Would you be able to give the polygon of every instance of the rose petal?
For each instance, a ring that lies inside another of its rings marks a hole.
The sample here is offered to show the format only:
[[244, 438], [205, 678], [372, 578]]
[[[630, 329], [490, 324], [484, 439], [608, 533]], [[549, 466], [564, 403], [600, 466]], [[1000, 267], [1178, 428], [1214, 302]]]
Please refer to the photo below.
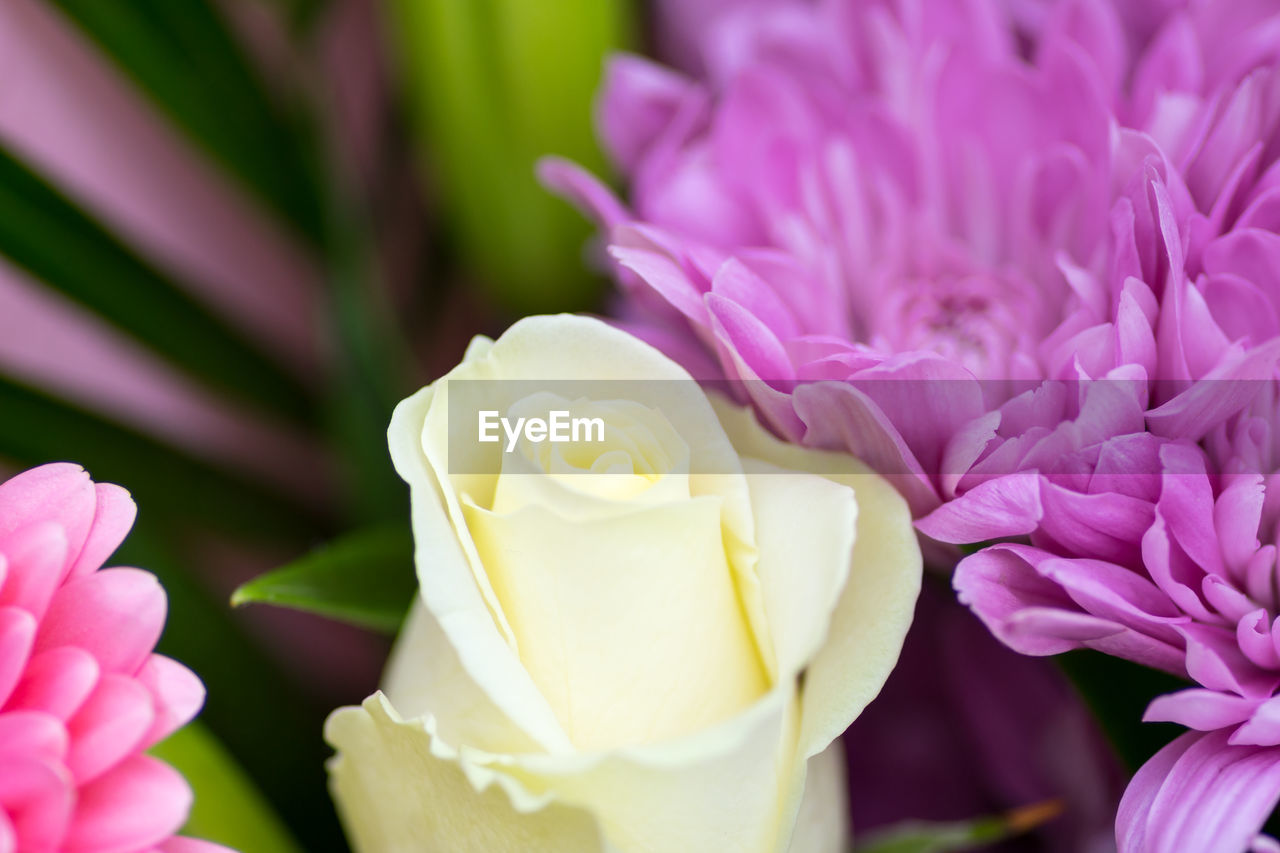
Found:
[[334, 798], [354, 848], [364, 850], [435, 849], [463, 853], [490, 853], [497, 849], [527, 853], [604, 853], [604, 842], [590, 812], [531, 794], [518, 782], [499, 771], [477, 765], [438, 738], [431, 717], [406, 723], [381, 694], [373, 695], [361, 707], [338, 709], [325, 723], [325, 739], [339, 752], [328, 764]]

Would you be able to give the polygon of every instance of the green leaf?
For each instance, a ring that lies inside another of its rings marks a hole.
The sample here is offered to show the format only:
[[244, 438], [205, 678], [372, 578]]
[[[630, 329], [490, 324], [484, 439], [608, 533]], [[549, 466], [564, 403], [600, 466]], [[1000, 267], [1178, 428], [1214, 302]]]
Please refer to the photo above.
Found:
[[523, 313], [588, 306], [598, 286], [586, 273], [580, 255], [590, 227], [577, 213], [537, 185], [533, 168], [538, 157], [558, 154], [602, 172], [605, 164], [594, 142], [591, 104], [606, 54], [630, 40], [632, 9], [629, 0], [550, 0], [534, 4], [523, 0], [395, 0], [390, 6], [410, 108], [425, 162], [443, 198], [447, 220], [460, 246], [465, 264], [506, 306]]
[[232, 596], [233, 607], [251, 603], [265, 603], [307, 611], [375, 630], [390, 632], [397, 630], [412, 600], [417, 584], [414, 569], [412, 535], [407, 527], [398, 525], [369, 528], [348, 534], [284, 567], [260, 576], [239, 587]]
[[1048, 801], [1012, 811], [1004, 815], [980, 818], [970, 821], [947, 823], [907, 822], [872, 834], [866, 841], [855, 845], [856, 853], [946, 853], [972, 849], [1004, 840], [1026, 832], [1058, 816], [1061, 812], [1061, 804], [1056, 801]]
[[64, 459], [74, 453], [73, 461], [86, 467], [96, 479], [124, 484], [148, 512], [169, 519], [180, 518], [250, 538], [267, 541], [312, 540], [325, 525], [325, 521], [259, 483], [253, 483], [149, 437], [0, 375], [0, 456], [26, 467]]
[[299, 383], [259, 349], [114, 237], [110, 232], [0, 146], [0, 253], [41, 281], [85, 307], [155, 351], [166, 360], [212, 386], [269, 411], [305, 422], [313, 407]]
[[180, 771], [194, 790], [194, 802], [183, 835], [220, 843], [234, 850], [262, 853], [302, 853], [300, 849], [252, 781], [212, 733], [194, 721], [151, 749], [150, 753]]
[[133, 0], [127, 3], [105, 3], [100, 0], [53, 0], [53, 4], [94, 41], [185, 134], [307, 237], [317, 241], [322, 227], [310, 162], [297, 123], [271, 97], [233, 37], [227, 25], [210, 0]]

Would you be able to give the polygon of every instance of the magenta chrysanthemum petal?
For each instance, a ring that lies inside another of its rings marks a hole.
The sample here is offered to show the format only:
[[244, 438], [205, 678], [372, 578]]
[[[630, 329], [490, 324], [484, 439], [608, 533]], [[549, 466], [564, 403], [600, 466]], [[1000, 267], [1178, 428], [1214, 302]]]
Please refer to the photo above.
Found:
[[601, 101], [602, 137], [630, 181], [627, 207], [583, 173], [557, 166], [548, 177], [608, 229], [626, 323], [707, 378], [727, 379], [787, 441], [851, 451], [891, 478], [909, 500], [923, 534], [949, 544], [1010, 540], [966, 557], [954, 576], [959, 595], [1006, 645], [1032, 656], [1088, 647], [1187, 677], [1199, 686], [1155, 701], [1148, 715], [1198, 729], [1153, 759], [1133, 781], [1117, 826], [1120, 850], [1238, 850], [1250, 844], [1280, 795], [1280, 498], [1280, 340], [1280, 12], [1270, 2], [1124, 3], [1102, 0], [991, 4], [935, 3], [777, 0], [730, 3], [707, 15], [699, 32], [676, 34], [690, 76], [628, 57], [610, 67]]

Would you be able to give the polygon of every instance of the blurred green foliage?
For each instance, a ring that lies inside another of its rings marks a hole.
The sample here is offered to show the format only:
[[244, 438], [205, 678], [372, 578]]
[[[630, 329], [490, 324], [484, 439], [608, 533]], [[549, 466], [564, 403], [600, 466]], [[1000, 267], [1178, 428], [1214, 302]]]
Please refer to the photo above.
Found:
[[494, 297], [516, 314], [590, 307], [598, 289], [582, 261], [582, 251], [590, 226], [563, 202], [550, 196], [534, 179], [534, 164], [542, 155], [563, 155], [601, 174], [606, 168], [593, 136], [591, 105], [607, 53], [630, 42], [633, 11], [627, 0], [389, 0], [403, 84], [428, 175], [465, 263]]
[[215, 737], [199, 722], [190, 724], [151, 749], [151, 754], [179, 770], [191, 782], [195, 799], [183, 835], [216, 842], [243, 853], [302, 853], [285, 827], [266, 803], [250, 778], [234, 761]]
[[946, 853], [979, 849], [1023, 834], [1059, 817], [1062, 810], [1061, 804], [1055, 801], [1047, 801], [1017, 809], [1006, 814], [956, 822], [907, 822], [870, 833], [865, 840], [855, 840], [854, 853]]

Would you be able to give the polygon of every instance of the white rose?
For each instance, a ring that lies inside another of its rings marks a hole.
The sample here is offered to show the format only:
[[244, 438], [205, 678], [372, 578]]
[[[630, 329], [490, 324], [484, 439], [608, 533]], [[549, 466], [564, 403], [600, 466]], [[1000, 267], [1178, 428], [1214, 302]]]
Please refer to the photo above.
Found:
[[[395, 466], [410, 486], [420, 594], [394, 651], [381, 690], [358, 707], [338, 709], [328, 721], [331, 787], [353, 846], [360, 851], [701, 853], [841, 850], [847, 830], [843, 764], [835, 740], [877, 693], [897, 660], [920, 586], [921, 559], [906, 505], [887, 483], [847, 457], [782, 444], [764, 431], [749, 412], [709, 400], [681, 368], [645, 343], [592, 318], [560, 316], [523, 319], [496, 342], [479, 337], [449, 376], [400, 403], [388, 432]], [[604, 421], [604, 440], [558, 443], [522, 438], [514, 449], [459, 434], [462, 388], [511, 420], [562, 411]], [[596, 387], [629, 395], [572, 398], [530, 389], [547, 378], [597, 381]], [[456, 401], [452, 435], [448, 411], [451, 387]]]

